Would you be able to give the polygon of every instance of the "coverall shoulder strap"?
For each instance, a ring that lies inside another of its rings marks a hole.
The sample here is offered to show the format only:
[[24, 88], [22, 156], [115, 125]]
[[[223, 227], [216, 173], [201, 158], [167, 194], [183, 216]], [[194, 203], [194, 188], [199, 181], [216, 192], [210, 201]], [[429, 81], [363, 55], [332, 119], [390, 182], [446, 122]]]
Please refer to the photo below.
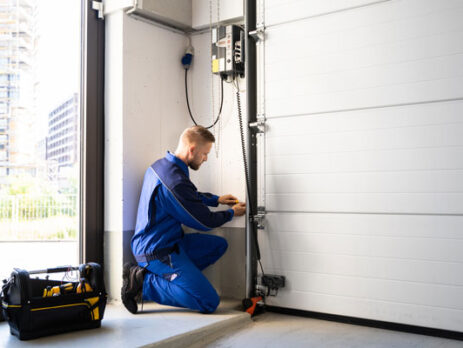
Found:
[[189, 179], [185, 174], [176, 164], [171, 162], [164, 158], [155, 162], [151, 166], [155, 174], [162, 184], [171, 192], [175, 186], [180, 183], [189, 184], [194, 186]]

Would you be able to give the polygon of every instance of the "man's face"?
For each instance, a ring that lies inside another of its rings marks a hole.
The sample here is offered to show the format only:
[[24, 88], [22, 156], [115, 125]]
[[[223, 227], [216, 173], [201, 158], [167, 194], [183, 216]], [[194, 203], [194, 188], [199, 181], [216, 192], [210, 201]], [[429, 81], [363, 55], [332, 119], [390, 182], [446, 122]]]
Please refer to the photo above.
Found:
[[194, 170], [198, 170], [203, 162], [207, 161], [208, 155], [210, 151], [212, 146], [212, 142], [207, 142], [209, 143], [202, 144], [198, 144], [194, 146], [191, 152], [192, 153], [192, 157], [188, 164], [190, 168]]

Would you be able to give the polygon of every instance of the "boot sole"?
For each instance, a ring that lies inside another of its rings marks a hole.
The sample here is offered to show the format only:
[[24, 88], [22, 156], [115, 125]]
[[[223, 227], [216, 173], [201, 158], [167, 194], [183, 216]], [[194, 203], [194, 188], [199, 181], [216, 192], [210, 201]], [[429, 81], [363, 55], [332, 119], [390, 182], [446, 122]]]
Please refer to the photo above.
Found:
[[138, 306], [134, 298], [136, 294], [133, 289], [130, 289], [130, 285], [135, 283], [136, 272], [132, 272], [132, 276], [130, 271], [134, 264], [125, 264], [123, 268], [123, 285], [121, 289], [121, 298], [123, 303], [127, 310], [133, 314], [136, 314], [138, 310]]

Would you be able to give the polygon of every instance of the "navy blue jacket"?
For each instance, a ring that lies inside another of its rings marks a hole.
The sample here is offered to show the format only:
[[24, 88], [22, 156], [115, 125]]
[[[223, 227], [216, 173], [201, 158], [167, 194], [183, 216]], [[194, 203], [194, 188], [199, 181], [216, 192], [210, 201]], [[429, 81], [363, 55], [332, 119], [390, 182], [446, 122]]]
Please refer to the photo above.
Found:
[[209, 210], [208, 206], [218, 206], [218, 196], [207, 193], [200, 193], [190, 179], [187, 165], [169, 151], [166, 156], [150, 166], [145, 173], [138, 209], [135, 233], [132, 239], [132, 248], [134, 255], [144, 255], [159, 249], [174, 246], [183, 236], [182, 224], [201, 231], [207, 231], [220, 226], [232, 219], [235, 212], [231, 209], [223, 211], [213, 212]]

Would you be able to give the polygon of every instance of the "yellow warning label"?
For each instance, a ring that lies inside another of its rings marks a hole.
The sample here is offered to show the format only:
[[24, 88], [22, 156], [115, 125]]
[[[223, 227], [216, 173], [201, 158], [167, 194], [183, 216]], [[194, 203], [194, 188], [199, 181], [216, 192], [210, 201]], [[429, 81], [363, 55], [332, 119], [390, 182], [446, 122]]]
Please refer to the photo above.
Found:
[[219, 71], [219, 60], [217, 59], [213, 59], [212, 62], [212, 72], [214, 73], [218, 73]]

